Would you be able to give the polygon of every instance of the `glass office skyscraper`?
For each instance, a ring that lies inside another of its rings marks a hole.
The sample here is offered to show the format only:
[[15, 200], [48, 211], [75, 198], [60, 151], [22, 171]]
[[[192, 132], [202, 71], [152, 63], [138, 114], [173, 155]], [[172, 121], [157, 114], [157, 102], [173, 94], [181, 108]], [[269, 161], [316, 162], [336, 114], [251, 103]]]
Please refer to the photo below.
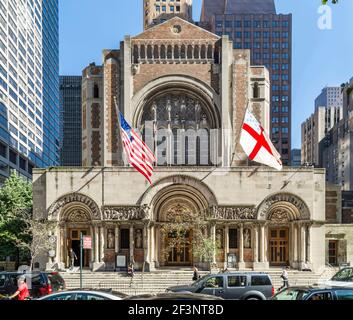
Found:
[[59, 164], [59, 80], [58, 57], [58, 0], [0, 0], [0, 183], [9, 175], [11, 169], [15, 169], [27, 178], [31, 178], [32, 167], [45, 167]]
[[290, 165], [291, 157], [291, 124], [292, 84], [292, 18], [291, 14], [277, 14], [276, 11], [274, 0], [203, 0], [202, 12], [200, 25], [219, 35], [227, 35], [233, 41], [234, 49], [251, 49], [251, 62], [255, 65], [265, 65], [270, 72], [271, 88], [271, 137], [277, 149], [281, 154], [284, 165]]
[[72, 166], [76, 167], [82, 165], [82, 116], [81, 112], [82, 108], [82, 76], [60, 76], [60, 99], [61, 121], [60, 119], [61, 127], [61, 135], [60, 162], [61, 166]]
[[38, 166], [42, 167], [55, 166], [60, 165], [60, 153], [59, 149], [60, 131], [60, 114], [59, 81], [59, 27], [58, 0], [43, 0], [43, 22], [42, 26], [43, 34], [43, 116], [44, 131], [43, 148], [43, 152], [42, 156], [39, 160]]

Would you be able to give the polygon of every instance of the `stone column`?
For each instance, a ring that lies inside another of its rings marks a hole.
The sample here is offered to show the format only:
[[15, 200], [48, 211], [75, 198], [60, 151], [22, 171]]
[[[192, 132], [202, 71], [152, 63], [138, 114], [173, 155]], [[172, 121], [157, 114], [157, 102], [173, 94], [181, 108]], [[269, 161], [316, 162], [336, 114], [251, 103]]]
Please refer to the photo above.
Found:
[[117, 254], [119, 253], [119, 249], [120, 243], [119, 244], [120, 232], [120, 226], [117, 225], [115, 228], [115, 253]]
[[67, 255], [68, 257], [68, 247], [67, 249], [68, 240], [67, 227], [65, 226], [63, 226], [63, 236], [62, 240], [63, 240], [62, 250], [63, 254], [62, 253], [62, 258], [64, 265], [69, 265]]
[[143, 233], [143, 238], [144, 256], [144, 261], [146, 270], [150, 269], [149, 268], [149, 254], [148, 237], [148, 225], [145, 224], [144, 226]]
[[57, 236], [56, 243], [56, 258], [55, 262], [59, 265], [62, 261], [62, 250], [61, 246], [62, 242], [63, 227], [61, 226], [57, 226], [56, 231], [56, 238]]
[[224, 262], [224, 268], [226, 269], [228, 265], [228, 261], [229, 247], [229, 227], [228, 224], [225, 228], [225, 236], [224, 253], [224, 257], [225, 255]]
[[239, 269], [243, 269], [245, 268], [244, 257], [244, 235], [243, 233], [244, 227], [241, 223], [239, 230], [239, 256], [238, 267]]
[[130, 233], [129, 231], [130, 239], [130, 249], [129, 254], [130, 252], [130, 262], [134, 262], [134, 227], [131, 223], [130, 228]]
[[150, 254], [150, 259], [149, 259], [151, 264], [151, 268], [155, 268], [155, 260], [156, 262], [155, 253], [155, 226], [153, 225], [151, 225], [149, 234]]
[[306, 238], [307, 245], [306, 250], [306, 263], [309, 264], [311, 263], [311, 232], [311, 226], [307, 226], [306, 235], [307, 235]]
[[265, 243], [265, 227], [266, 226], [262, 225], [260, 227], [260, 262], [263, 263], [265, 258], [264, 259]]
[[258, 227], [256, 224], [253, 228], [253, 260], [254, 264], [259, 262], [258, 251], [259, 253], [259, 244]]
[[98, 226], [94, 226], [94, 262], [97, 263], [99, 262], [99, 233]]
[[[212, 224], [211, 229], [211, 238], [213, 243], [216, 244], [216, 224]], [[215, 264], [216, 262], [216, 250], [214, 250], [213, 253], [212, 259], [212, 263]]]
[[293, 223], [292, 226], [292, 250], [293, 256], [292, 254], [293, 260], [293, 267], [297, 267], [298, 259], [298, 240], [297, 225]]
[[99, 262], [104, 263], [104, 257], [105, 241], [105, 227], [101, 226], [100, 229], [100, 251]]
[[303, 267], [303, 263], [305, 262], [306, 258], [306, 229], [305, 225], [301, 225], [300, 228], [300, 264], [299, 268], [302, 269]]

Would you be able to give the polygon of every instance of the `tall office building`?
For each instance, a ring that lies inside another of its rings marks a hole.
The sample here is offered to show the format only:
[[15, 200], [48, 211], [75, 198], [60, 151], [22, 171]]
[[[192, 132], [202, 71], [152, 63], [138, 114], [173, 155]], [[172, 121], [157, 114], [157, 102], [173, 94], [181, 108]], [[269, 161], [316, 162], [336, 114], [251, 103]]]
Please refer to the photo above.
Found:
[[192, 20], [192, 0], [144, 0], [144, 6], [143, 10], [144, 20], [144, 30], [151, 26], [158, 24], [176, 15], [183, 18], [187, 20]]
[[58, 76], [58, 0], [31, 1], [27, 0], [0, 0], [0, 121], [0, 182], [10, 174], [10, 170], [14, 169], [27, 178], [31, 178], [32, 170], [34, 166], [40, 167], [53, 165], [59, 162], [52, 156], [55, 152], [55, 141], [58, 137], [58, 132], [53, 129], [58, 121], [58, 95], [58, 89], [53, 84]]
[[327, 87], [323, 88], [321, 93], [320, 94], [315, 100], [315, 109], [322, 107], [330, 108], [333, 107], [341, 107], [343, 104], [343, 100], [342, 87]]
[[36, 160], [37, 166], [42, 167], [57, 166], [60, 162], [59, 137], [60, 131], [59, 78], [59, 13], [58, 0], [42, 0], [43, 12], [43, 19], [42, 23], [43, 37], [43, 117], [43, 153], [39, 160]]
[[81, 92], [82, 88], [82, 76], [60, 76], [60, 98], [61, 134], [60, 161], [61, 166], [82, 166], [82, 149], [77, 146], [82, 146], [82, 118], [81, 114], [82, 106]]
[[291, 155], [291, 128], [292, 74], [292, 18], [291, 14], [284, 15], [276, 13], [274, 0], [203, 0], [201, 19], [200, 25], [219, 35], [228, 35], [232, 41], [235, 49], [251, 49], [251, 63], [255, 65], [265, 65], [270, 72], [271, 86], [271, 137], [278, 151], [281, 153], [284, 165], [290, 165]]
[[301, 127], [302, 147], [302, 164], [308, 164], [318, 166], [322, 165], [320, 158], [320, 151], [319, 144], [325, 137], [329, 131], [343, 119], [343, 96], [341, 87], [325, 87], [320, 94], [315, 100], [315, 112], [307, 119], [303, 122]]

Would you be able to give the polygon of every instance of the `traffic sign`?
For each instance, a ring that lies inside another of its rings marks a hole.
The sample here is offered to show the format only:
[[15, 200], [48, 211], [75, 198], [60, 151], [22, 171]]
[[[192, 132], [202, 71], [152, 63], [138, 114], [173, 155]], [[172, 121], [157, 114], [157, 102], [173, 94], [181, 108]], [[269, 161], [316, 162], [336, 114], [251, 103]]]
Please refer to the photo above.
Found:
[[83, 236], [83, 249], [92, 249], [92, 237], [90, 236]]

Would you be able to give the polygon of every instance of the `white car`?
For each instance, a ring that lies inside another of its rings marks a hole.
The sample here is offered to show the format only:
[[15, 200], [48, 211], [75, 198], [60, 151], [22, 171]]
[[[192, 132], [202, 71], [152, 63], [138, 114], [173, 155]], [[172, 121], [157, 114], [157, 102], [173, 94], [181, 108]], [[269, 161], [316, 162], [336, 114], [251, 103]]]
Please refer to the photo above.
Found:
[[96, 290], [72, 290], [68, 291], [63, 291], [55, 293], [40, 298], [37, 300], [58, 301], [68, 301], [66, 300], [75, 301], [92, 301], [115, 300], [122, 300], [126, 295], [116, 292], [112, 292]]
[[325, 286], [326, 285], [334, 287], [353, 287], [353, 267], [347, 267], [349, 268], [345, 268], [336, 273], [331, 279], [325, 282]]

